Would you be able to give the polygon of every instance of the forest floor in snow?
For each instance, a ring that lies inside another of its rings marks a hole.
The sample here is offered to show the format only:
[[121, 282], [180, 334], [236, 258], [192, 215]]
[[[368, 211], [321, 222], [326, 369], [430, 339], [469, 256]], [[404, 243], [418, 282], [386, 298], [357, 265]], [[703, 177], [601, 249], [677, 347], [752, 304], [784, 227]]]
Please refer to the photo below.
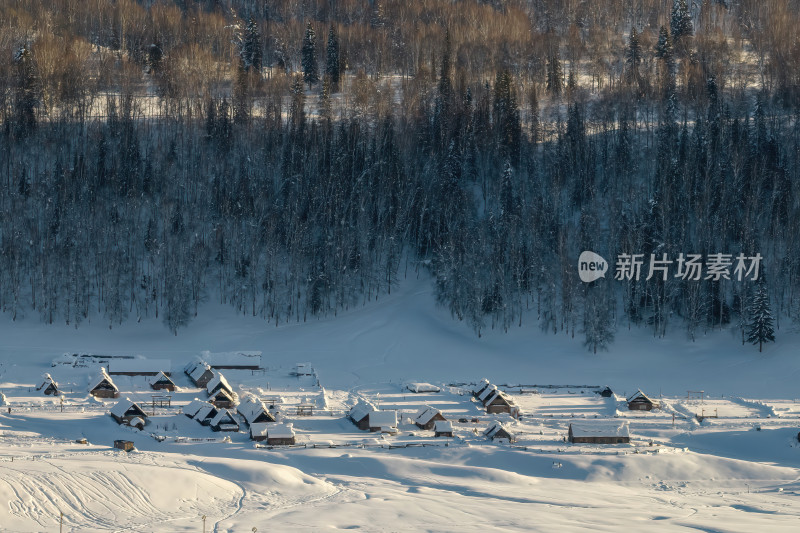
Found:
[[[173, 337], [156, 318], [113, 327], [96, 321], [79, 326], [43, 325], [32, 319], [0, 321], [0, 389], [9, 404], [0, 410], [0, 527], [3, 532], [56, 531], [63, 512], [64, 531], [202, 531], [204, 515], [208, 532], [363, 530], [367, 531], [618, 531], [621, 525], [664, 531], [744, 532], [795, 531], [800, 520], [800, 356], [800, 335], [782, 328], [764, 352], [742, 344], [736, 330], [715, 331], [691, 343], [680, 330], [661, 340], [640, 329], [621, 329], [609, 352], [588, 354], [577, 337], [541, 333], [534, 321], [505, 333], [490, 331], [480, 339], [434, 304], [429, 281], [409, 281], [377, 301], [330, 318], [276, 327], [256, 318], [234, 315], [227, 307], [208, 305], [188, 328]], [[184, 365], [203, 351], [260, 350], [266, 371], [223, 370], [239, 397], [251, 394], [274, 401], [283, 420], [294, 424], [298, 444], [290, 447], [259, 447], [249, 440], [244, 424], [240, 433], [216, 433], [179, 413], [182, 405], [206, 395], [181, 372]], [[122, 395], [141, 403], [151, 417], [143, 432], [117, 425], [108, 413], [117, 400], [98, 400], [88, 395], [87, 386], [100, 369], [90, 366], [50, 365], [64, 353], [124, 354], [171, 360], [173, 376], [180, 390], [172, 394], [172, 407], [152, 407], [147, 378], [114, 376]], [[602, 445], [565, 443], [569, 423], [627, 421], [633, 441], [629, 444]], [[360, 431], [344, 417], [359, 399], [401, 413], [397, 436]], [[484, 376], [506, 391], [521, 411], [521, 418], [487, 414], [469, 391]], [[454, 422], [454, 438], [440, 438], [411, 424], [411, 419], [422, 406], [433, 406]], [[663, 408], [650, 412], [628, 412], [624, 398], [639, 389], [660, 400]], [[481, 433], [492, 421], [502, 421], [518, 438], [507, 445], [487, 440]], [[42, 395], [36, 388], [47, 371], [59, 383], [65, 401]], [[442, 392], [415, 394], [403, 387], [409, 380], [438, 384]], [[291, 376], [295, 363], [311, 362], [317, 377]], [[133, 440], [137, 450], [127, 453], [112, 449], [114, 439]], [[314, 405], [312, 416], [297, 416], [299, 404]], [[595, 392], [608, 385], [617, 395], [606, 399]], [[703, 400], [686, 392], [704, 390]]]

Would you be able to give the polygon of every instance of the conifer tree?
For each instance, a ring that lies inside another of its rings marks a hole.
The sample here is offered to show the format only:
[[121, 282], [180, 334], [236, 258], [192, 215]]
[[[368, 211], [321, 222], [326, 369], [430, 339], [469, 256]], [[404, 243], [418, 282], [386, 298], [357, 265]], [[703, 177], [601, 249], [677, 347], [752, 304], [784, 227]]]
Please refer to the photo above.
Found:
[[674, 0], [672, 10], [670, 23], [671, 27], [672, 36], [676, 41], [683, 37], [693, 35], [694, 31], [691, 15], [688, 7], [687, 0]]
[[316, 34], [310, 22], [307, 26], [302, 48], [302, 66], [304, 81], [310, 86], [318, 82], [319, 80], [318, 66], [316, 52]]
[[337, 92], [339, 88], [340, 74], [339, 47], [339, 39], [332, 24], [329, 30], [326, 54], [326, 74], [330, 82], [330, 90], [333, 92]]
[[773, 317], [770, 308], [769, 297], [763, 277], [759, 281], [758, 287], [751, 300], [749, 312], [750, 316], [750, 320], [748, 334], [748, 341], [759, 346], [760, 353], [764, 342], [775, 342], [774, 332]]
[[547, 66], [546, 87], [547, 93], [556, 96], [560, 96], [563, 88], [563, 72], [560, 60], [557, 54], [554, 54], [548, 59]]

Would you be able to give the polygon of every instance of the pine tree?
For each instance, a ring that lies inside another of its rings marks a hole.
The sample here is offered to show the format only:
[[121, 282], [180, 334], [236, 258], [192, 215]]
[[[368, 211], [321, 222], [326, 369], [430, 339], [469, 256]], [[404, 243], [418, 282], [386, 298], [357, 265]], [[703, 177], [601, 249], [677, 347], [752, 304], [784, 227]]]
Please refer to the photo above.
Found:
[[14, 91], [14, 119], [16, 127], [16, 134], [21, 138], [35, 129], [36, 123], [35, 108], [38, 104], [39, 82], [35, 63], [30, 50], [24, 47], [15, 54], [14, 59], [16, 71], [16, 77]]
[[310, 86], [319, 81], [319, 77], [316, 50], [316, 35], [312, 27], [311, 23], [308, 22], [302, 48], [302, 65], [304, 81]]
[[638, 34], [635, 27], [631, 29], [629, 41], [629, 46], [626, 52], [626, 60], [629, 70], [628, 69], [629, 80], [633, 83], [638, 83], [640, 78], [639, 67], [642, 60], [642, 52]]
[[244, 63], [245, 71], [251, 68], [257, 72], [260, 72], [262, 65], [262, 45], [261, 36], [256, 22], [251, 17], [247, 25], [244, 38], [241, 47], [241, 56]]
[[685, 36], [691, 36], [694, 32], [692, 20], [688, 7], [687, 0], [674, 0], [670, 22], [672, 35], [676, 41]]
[[548, 59], [547, 66], [546, 87], [547, 93], [557, 97], [561, 94], [563, 87], [563, 73], [560, 60], [557, 54], [554, 54]]
[[329, 30], [326, 54], [326, 73], [330, 82], [332, 92], [337, 92], [339, 88], [340, 74], [339, 49], [339, 42], [338, 37], [332, 24]]
[[749, 309], [750, 321], [747, 340], [753, 344], [759, 344], [759, 351], [760, 353], [764, 342], [775, 342], [774, 332], [773, 317], [770, 308], [769, 297], [763, 276], [759, 282], [758, 286], [751, 300]]

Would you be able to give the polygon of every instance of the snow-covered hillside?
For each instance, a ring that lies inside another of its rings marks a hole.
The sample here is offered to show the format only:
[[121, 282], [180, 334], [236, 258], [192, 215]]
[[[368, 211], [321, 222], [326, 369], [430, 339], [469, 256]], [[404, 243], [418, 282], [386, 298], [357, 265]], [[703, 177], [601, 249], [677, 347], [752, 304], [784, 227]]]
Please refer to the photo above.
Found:
[[[205, 515], [207, 531], [310, 531], [349, 529], [372, 531], [615, 531], [625, 524], [665, 531], [794, 531], [800, 515], [800, 395], [797, 388], [800, 360], [796, 357], [797, 335], [781, 330], [777, 342], [760, 353], [729, 332], [716, 332], [696, 342], [654, 339], [644, 331], [620, 332], [611, 352], [589, 355], [578, 339], [544, 334], [534, 325], [478, 338], [434, 305], [428, 280], [412, 281], [362, 308], [331, 318], [275, 328], [258, 319], [230, 315], [229, 307], [209, 307], [184, 331], [174, 337], [156, 320], [125, 324], [110, 331], [104, 323], [87, 323], [78, 328], [24, 321], [0, 323], [0, 390], [8, 403], [0, 409], [0, 502], [0, 531], [54, 531], [63, 512], [64, 531], [201, 531]], [[217, 433], [180, 413], [181, 406], [207, 395], [180, 370], [203, 351], [262, 351], [264, 371], [222, 370], [240, 399], [253, 395], [275, 404], [278, 419], [294, 425], [295, 446], [254, 445], [240, 417], [241, 432]], [[147, 377], [113, 376], [120, 393], [143, 406], [149, 420], [143, 431], [118, 425], [107, 413], [118, 400], [92, 398], [85, 388], [100, 370], [96, 365], [50, 365], [64, 353], [129, 354], [171, 361], [176, 390], [169, 406], [153, 406]], [[607, 445], [565, 443], [569, 424], [620, 422], [630, 428], [631, 443]], [[359, 400], [399, 414], [397, 435], [359, 431], [345, 416]], [[472, 386], [485, 376], [507, 393], [522, 415], [488, 414], [471, 394]], [[454, 437], [437, 437], [411, 423], [422, 407], [433, 406], [452, 422]], [[639, 388], [660, 401], [661, 409], [650, 412], [628, 411], [624, 398]], [[511, 444], [488, 440], [481, 432], [498, 420], [517, 437]], [[35, 390], [49, 372], [64, 394], [64, 402]], [[411, 380], [436, 384], [442, 391], [413, 394], [403, 385]], [[127, 453], [111, 448], [115, 439], [133, 440], [137, 450]], [[310, 362], [315, 375], [291, 375], [300, 362]], [[609, 385], [616, 395], [603, 399], [595, 387]], [[301, 414], [300, 406], [311, 407], [312, 415]]]

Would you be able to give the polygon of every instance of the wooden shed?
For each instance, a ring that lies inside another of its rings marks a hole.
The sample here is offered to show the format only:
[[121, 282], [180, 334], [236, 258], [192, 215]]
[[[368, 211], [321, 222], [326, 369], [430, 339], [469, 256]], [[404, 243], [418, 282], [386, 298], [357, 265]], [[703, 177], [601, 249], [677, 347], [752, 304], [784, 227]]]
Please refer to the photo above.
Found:
[[55, 382], [49, 373], [44, 375], [43, 383], [35, 390], [40, 391], [45, 395], [51, 395], [56, 396], [60, 393], [57, 382]]
[[114, 440], [114, 448], [129, 452], [135, 449], [133, 441], [121, 440]]
[[211, 405], [208, 402], [197, 399], [195, 399], [181, 409], [184, 415], [190, 418], [194, 418], [198, 411], [205, 406]]
[[445, 420], [437, 420], [434, 425], [435, 437], [453, 437], [453, 431], [452, 422]]
[[108, 375], [106, 373], [104, 369], [101, 369], [101, 374], [97, 379], [90, 383], [89, 390], [90, 394], [98, 398], [119, 398], [119, 390]]
[[386, 410], [384, 411], [373, 411], [369, 413], [368, 420], [369, 430], [372, 432], [391, 433], [392, 434], [397, 433], [397, 412], [393, 410]]
[[211, 352], [205, 350], [201, 355], [203, 360], [207, 362], [213, 369], [253, 370], [258, 370], [262, 369], [262, 352], [258, 351]]
[[256, 423], [276, 422], [274, 417], [268, 410], [262, 401], [254, 396], [248, 396], [238, 405], [237, 410], [245, 419], [248, 425]]
[[269, 424], [267, 431], [267, 444], [272, 445], [294, 445], [296, 442], [296, 436], [292, 424], [280, 424], [277, 423], [273, 424]]
[[495, 388], [492, 393], [484, 400], [484, 406], [488, 414], [511, 413], [513, 408], [511, 401], [506, 396], [503, 392]]
[[227, 409], [235, 407], [236, 403], [236, 397], [224, 389], [220, 389], [214, 393], [209, 396], [209, 402], [219, 408], [225, 408]]
[[516, 442], [516, 437], [499, 422], [495, 422], [485, 430], [484, 429], [483, 435], [492, 440], [495, 441], [511, 443]]
[[[147, 419], [147, 415], [141, 407], [128, 398], [119, 401], [110, 411], [111, 417], [119, 424], [129, 425], [142, 429], [146, 423]], [[140, 423], [133, 423], [137, 418]]]
[[214, 418], [218, 414], [219, 410], [215, 406], [210, 404], [206, 404], [199, 409], [192, 418], [196, 421], [200, 423], [201, 425], [208, 426]]
[[418, 412], [414, 422], [420, 429], [430, 430], [434, 428], [436, 421], [445, 421], [446, 419], [438, 409], [426, 406]]
[[473, 394], [476, 398], [480, 399], [480, 397], [488, 388], [492, 387], [491, 383], [485, 378], [479, 382], [473, 390]]
[[177, 387], [170, 377], [163, 372], [159, 372], [155, 377], [150, 380], [150, 385], [152, 389], [157, 390], [166, 390], [171, 392], [175, 391]]
[[600, 396], [605, 398], [609, 398], [614, 396], [614, 394], [610, 387], [606, 386], [604, 389], [599, 392]]
[[648, 411], [659, 408], [660, 406], [659, 402], [653, 400], [640, 390], [636, 390], [638, 391], [629, 397], [628, 396], [627, 402], [629, 410], [644, 410]]
[[374, 407], [366, 402], [360, 402], [351, 408], [348, 414], [348, 418], [361, 430], [369, 430], [369, 413], [374, 411]]
[[251, 440], [259, 442], [264, 441], [267, 439], [268, 428], [275, 423], [263, 422], [255, 422], [249, 425], [250, 436]]
[[221, 390], [225, 390], [227, 392], [232, 396], [235, 394], [232, 387], [224, 376], [220, 372], [214, 371], [214, 377], [207, 383], [206, 388], [209, 395], [212, 395]]
[[630, 435], [627, 423], [614, 421], [610, 422], [587, 421], [583, 422], [570, 423], [568, 431], [568, 441], [572, 443], [613, 444], [630, 443]]
[[200, 361], [196, 361], [189, 363], [185, 369], [186, 374], [197, 387], [205, 388], [210, 381], [214, 378], [214, 373], [210, 366], [204, 362]]
[[231, 413], [226, 409], [220, 409], [217, 413], [215, 417], [210, 420], [209, 425], [213, 431], [234, 432], [239, 431], [239, 426]]

